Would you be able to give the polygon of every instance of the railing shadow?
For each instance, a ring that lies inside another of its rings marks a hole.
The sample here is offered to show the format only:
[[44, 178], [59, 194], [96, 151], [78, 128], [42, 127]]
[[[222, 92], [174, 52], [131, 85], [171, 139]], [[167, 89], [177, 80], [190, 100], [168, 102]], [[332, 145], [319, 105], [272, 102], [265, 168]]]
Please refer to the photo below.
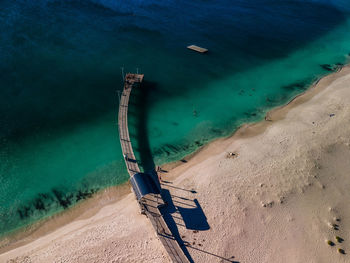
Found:
[[233, 256], [230, 258], [226, 258], [215, 254], [202, 249], [197, 248], [192, 246], [188, 244], [186, 244], [186, 247], [199, 251], [206, 254], [220, 259], [227, 262], [234, 263], [241, 263], [238, 261], [233, 260], [234, 256]]
[[162, 183], [160, 184], [166, 185], [163, 183], [167, 182], [166, 186], [172, 188], [179, 190], [186, 191], [184, 192], [189, 192], [194, 194], [197, 193], [194, 189], [188, 190], [189, 189], [185, 189], [171, 185], [168, 185], [171, 183], [167, 181], [162, 181]]

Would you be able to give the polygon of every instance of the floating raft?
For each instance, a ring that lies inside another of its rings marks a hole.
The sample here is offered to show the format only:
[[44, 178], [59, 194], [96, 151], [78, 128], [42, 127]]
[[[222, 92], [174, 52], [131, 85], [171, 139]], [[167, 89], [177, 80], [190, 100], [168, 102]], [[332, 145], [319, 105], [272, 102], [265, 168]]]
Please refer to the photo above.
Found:
[[189, 45], [191, 46], [187, 46], [187, 48], [195, 51], [200, 53], [204, 53], [208, 52], [208, 49], [203, 48], [195, 45]]

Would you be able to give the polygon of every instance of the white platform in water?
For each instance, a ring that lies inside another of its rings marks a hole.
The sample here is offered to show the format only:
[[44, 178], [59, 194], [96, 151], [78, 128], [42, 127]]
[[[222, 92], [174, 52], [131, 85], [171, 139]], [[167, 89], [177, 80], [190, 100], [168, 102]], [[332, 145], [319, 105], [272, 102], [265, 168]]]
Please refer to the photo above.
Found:
[[187, 46], [187, 48], [198, 52], [200, 53], [204, 53], [208, 51], [209, 50], [195, 45], [189, 45], [191, 46]]

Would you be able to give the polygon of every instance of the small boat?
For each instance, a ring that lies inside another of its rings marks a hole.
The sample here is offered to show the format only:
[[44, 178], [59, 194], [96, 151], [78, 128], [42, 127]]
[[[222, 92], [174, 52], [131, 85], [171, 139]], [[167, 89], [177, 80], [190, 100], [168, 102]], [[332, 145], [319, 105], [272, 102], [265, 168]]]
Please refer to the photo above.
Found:
[[194, 45], [189, 45], [191, 46], [187, 46], [187, 48], [195, 51], [200, 53], [204, 53], [208, 52], [208, 49], [204, 48]]

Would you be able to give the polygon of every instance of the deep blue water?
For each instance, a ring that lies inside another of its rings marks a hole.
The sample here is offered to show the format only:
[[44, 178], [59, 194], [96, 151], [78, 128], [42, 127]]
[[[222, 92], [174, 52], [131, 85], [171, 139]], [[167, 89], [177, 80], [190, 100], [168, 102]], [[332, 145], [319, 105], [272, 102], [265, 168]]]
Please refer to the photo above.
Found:
[[[260, 120], [268, 109], [286, 102], [293, 96], [305, 90], [317, 77], [330, 73], [336, 64], [346, 63], [350, 49], [349, 20], [350, 2], [343, 0], [326, 1], [296, 0], [238, 0], [234, 1], [182, 0], [178, 1], [64, 0], [1, 0], [0, 8], [0, 233], [5, 233], [70, 206], [100, 189], [125, 182], [128, 178], [121, 154], [116, 124], [118, 102], [116, 91], [122, 88], [121, 67], [125, 72], [138, 70], [146, 75], [144, 88], [134, 94], [130, 116], [130, 129], [137, 156], [147, 171], [151, 162], [158, 164], [179, 159], [214, 138], [228, 135], [242, 123]], [[197, 44], [211, 50], [205, 56], [186, 50], [188, 44]]]

